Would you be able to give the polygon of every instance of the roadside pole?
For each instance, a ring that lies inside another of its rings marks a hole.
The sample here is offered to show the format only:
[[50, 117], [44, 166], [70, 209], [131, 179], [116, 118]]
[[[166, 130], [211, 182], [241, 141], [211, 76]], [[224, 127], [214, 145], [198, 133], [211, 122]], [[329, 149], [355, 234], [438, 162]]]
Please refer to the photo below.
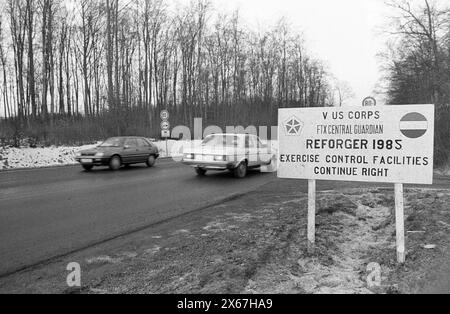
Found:
[[166, 157], [169, 157], [168, 143], [168, 139], [167, 136], [165, 141], [166, 147]]
[[308, 180], [308, 252], [310, 253], [314, 253], [315, 249], [315, 236], [316, 232], [315, 228], [316, 222], [316, 180]]
[[397, 252], [397, 259], [399, 264], [404, 264], [406, 260], [405, 232], [404, 229], [404, 193], [403, 184], [395, 184], [395, 202], [396, 224], [396, 230]]
[[169, 157], [168, 143], [168, 139], [169, 139], [171, 135], [170, 128], [170, 121], [169, 123], [170, 114], [167, 110], [163, 110], [160, 114], [160, 117], [162, 121], [161, 123], [162, 137], [163, 138], [165, 139], [166, 153], [166, 157]]

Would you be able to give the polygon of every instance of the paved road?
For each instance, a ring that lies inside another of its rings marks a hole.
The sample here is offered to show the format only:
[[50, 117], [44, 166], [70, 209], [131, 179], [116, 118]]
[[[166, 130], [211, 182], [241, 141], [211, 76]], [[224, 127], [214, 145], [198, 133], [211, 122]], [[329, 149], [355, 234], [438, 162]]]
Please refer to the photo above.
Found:
[[113, 238], [214, 203], [225, 198], [249, 191], [275, 179], [274, 174], [251, 173], [246, 180], [237, 180], [229, 173], [215, 173], [203, 178], [197, 177], [192, 169], [169, 160], [161, 160], [155, 168], [149, 169], [143, 166], [137, 166], [115, 172], [99, 169], [91, 173], [83, 172], [80, 167], [68, 167], [4, 172], [0, 173], [0, 276], [10, 273], [39, 262]]
[[[150, 169], [138, 166], [116, 172], [100, 169], [90, 173], [81, 171], [81, 167], [67, 167], [4, 172], [0, 173], [0, 276], [5, 275], [52, 258], [66, 254], [152, 225], [162, 221], [218, 202], [224, 199], [256, 189], [260, 186], [276, 179], [274, 174], [251, 173], [245, 180], [237, 180], [229, 173], [213, 174], [203, 178], [196, 177], [191, 168], [167, 160], [158, 162], [157, 167]], [[321, 182], [318, 189], [331, 189], [346, 186], [362, 186], [358, 183]], [[450, 180], [438, 177], [435, 187], [449, 187]], [[307, 191], [304, 182], [298, 188]]]

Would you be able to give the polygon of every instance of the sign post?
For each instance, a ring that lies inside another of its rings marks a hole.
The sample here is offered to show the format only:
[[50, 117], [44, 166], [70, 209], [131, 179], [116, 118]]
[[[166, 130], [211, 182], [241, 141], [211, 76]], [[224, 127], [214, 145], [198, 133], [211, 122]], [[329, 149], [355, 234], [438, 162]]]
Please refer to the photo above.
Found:
[[405, 243], [404, 216], [404, 203], [403, 184], [395, 184], [395, 205], [396, 225], [397, 259], [399, 264], [404, 264], [406, 260], [406, 247]]
[[308, 252], [313, 254], [315, 250], [316, 218], [316, 180], [308, 180], [308, 233], [307, 238], [308, 236]]
[[161, 136], [164, 140], [165, 138], [166, 150], [166, 157], [170, 156], [169, 155], [168, 148], [168, 137], [169, 139], [171, 135], [170, 128], [170, 121], [169, 123], [170, 114], [167, 110], [164, 110], [160, 112], [160, 117], [162, 121], [161, 124], [161, 131], [162, 129]]
[[314, 250], [315, 236], [316, 192], [316, 180], [390, 183], [395, 184], [395, 198], [397, 255], [399, 263], [404, 263], [406, 258], [403, 185], [412, 184], [431, 185], [433, 181], [434, 137], [434, 105], [403, 105], [399, 106], [328, 108], [292, 108], [279, 110], [279, 149], [278, 178], [308, 180], [308, 251]]

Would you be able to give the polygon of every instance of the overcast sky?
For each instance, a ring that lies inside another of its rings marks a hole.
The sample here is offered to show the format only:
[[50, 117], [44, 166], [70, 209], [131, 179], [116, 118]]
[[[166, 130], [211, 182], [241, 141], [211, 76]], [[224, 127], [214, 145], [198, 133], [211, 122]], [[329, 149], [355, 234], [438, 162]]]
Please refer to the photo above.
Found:
[[363, 98], [372, 95], [376, 84], [380, 77], [378, 62], [375, 55], [383, 49], [384, 39], [379, 36], [379, 27], [385, 24], [387, 12], [382, 0], [211, 0], [217, 9], [232, 10], [236, 8], [240, 8], [241, 15], [247, 24], [256, 27], [260, 25], [272, 25], [282, 16], [286, 16], [293, 26], [304, 33], [309, 50], [328, 64], [330, 70], [337, 78], [348, 82], [356, 94], [354, 101], [356, 105], [360, 105]]

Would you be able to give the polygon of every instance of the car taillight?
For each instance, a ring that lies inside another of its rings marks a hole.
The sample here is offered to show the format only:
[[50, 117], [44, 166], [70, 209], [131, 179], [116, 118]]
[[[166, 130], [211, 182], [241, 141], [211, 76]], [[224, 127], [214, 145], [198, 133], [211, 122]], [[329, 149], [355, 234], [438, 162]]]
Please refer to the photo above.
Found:
[[195, 158], [194, 154], [185, 154], [184, 157], [184, 159], [195, 159]]

